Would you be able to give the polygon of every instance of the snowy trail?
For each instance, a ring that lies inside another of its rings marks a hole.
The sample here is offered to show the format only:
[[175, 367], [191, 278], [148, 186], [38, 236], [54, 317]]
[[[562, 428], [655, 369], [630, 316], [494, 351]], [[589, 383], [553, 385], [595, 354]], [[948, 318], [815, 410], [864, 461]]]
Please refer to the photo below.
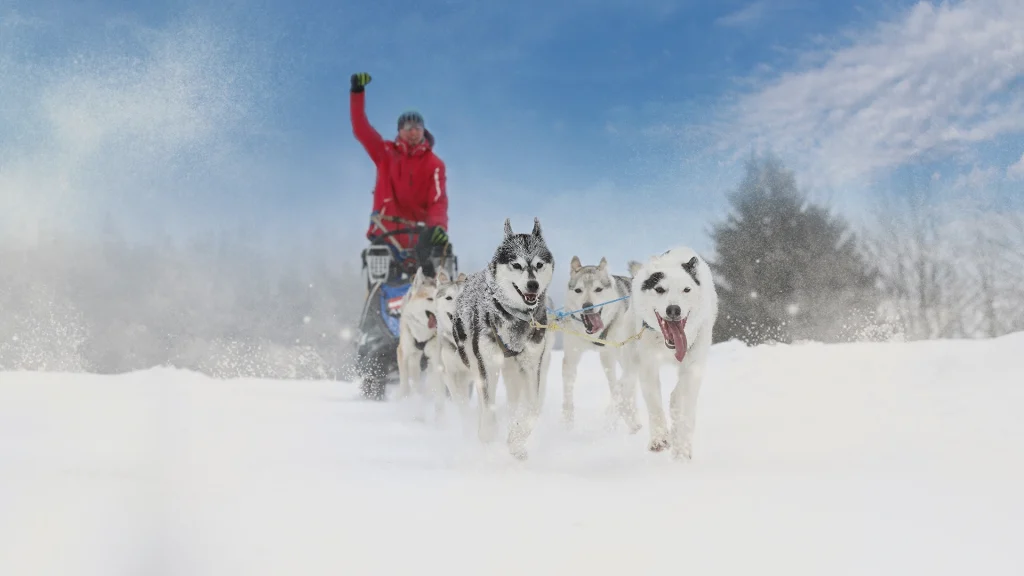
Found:
[[989, 341], [764, 347], [716, 346], [701, 394], [693, 463], [679, 464], [645, 451], [647, 423], [635, 437], [605, 426], [608, 391], [595, 355], [585, 355], [577, 388], [577, 427], [570, 432], [560, 428], [560, 354], [553, 361], [544, 418], [530, 442], [530, 461], [511, 461], [503, 444], [479, 447], [472, 426], [463, 428], [450, 406], [443, 426], [434, 425], [431, 409], [407, 405], [358, 401], [354, 384], [325, 382], [219, 381], [182, 371], [158, 369], [118, 376], [0, 373], [0, 574], [68, 575], [377, 574], [709, 574], [1021, 574], [1024, 554], [1016, 549], [1024, 529], [1024, 380], [1019, 365], [1024, 333]]

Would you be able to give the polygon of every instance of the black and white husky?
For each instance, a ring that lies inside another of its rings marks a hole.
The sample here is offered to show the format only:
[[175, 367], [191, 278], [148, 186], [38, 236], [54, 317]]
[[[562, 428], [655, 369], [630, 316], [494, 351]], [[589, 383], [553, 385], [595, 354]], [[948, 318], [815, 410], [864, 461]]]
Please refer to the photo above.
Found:
[[526, 459], [525, 445], [541, 410], [552, 342], [551, 332], [544, 327], [548, 322], [547, 306], [550, 302], [547, 293], [553, 273], [554, 259], [543, 237], [539, 220], [535, 218], [531, 234], [515, 234], [507, 218], [504, 225], [504, 237], [486, 268], [469, 276], [457, 299], [453, 330], [460, 359], [474, 374], [479, 407], [479, 437], [484, 442], [492, 440], [496, 425], [495, 394], [499, 374], [503, 377], [512, 410], [508, 439], [509, 452], [518, 459]]
[[464, 287], [467, 277], [465, 273], [460, 272], [455, 279], [451, 279], [445, 271], [441, 270], [437, 275], [436, 304], [437, 326], [437, 337], [439, 349], [439, 357], [435, 367], [438, 377], [435, 381], [435, 412], [439, 418], [444, 409], [445, 389], [461, 412], [467, 407], [473, 378], [469, 368], [461, 360], [453, 329], [456, 310], [456, 302]]
[[[613, 407], [625, 422], [631, 434], [640, 430], [635, 411], [635, 375], [622, 360], [623, 349], [619, 344], [629, 339], [636, 331], [629, 299], [631, 292], [631, 279], [625, 276], [613, 275], [608, 269], [606, 258], [602, 258], [598, 265], [583, 265], [577, 256], [573, 256], [570, 265], [570, 272], [565, 299], [565, 309], [575, 312], [568, 317], [572, 329], [564, 331], [564, 350], [562, 370], [563, 382], [563, 401], [562, 414], [564, 423], [571, 428], [574, 421], [574, 389], [579, 361], [585, 351], [597, 351], [607, 379]], [[621, 365], [623, 369], [622, 379], [617, 376], [617, 368]]]
[[[692, 459], [692, 439], [695, 425], [697, 401], [712, 342], [712, 330], [718, 316], [718, 299], [710, 267], [695, 251], [687, 247], [677, 247], [650, 259], [644, 264], [631, 264], [634, 321], [636, 328], [646, 330], [642, 337], [630, 345], [630, 361], [637, 374], [650, 419], [650, 451], [661, 451], [670, 446], [675, 459]], [[663, 407], [659, 374], [661, 365], [676, 365], [678, 380], [670, 396], [671, 431], [668, 430]]]

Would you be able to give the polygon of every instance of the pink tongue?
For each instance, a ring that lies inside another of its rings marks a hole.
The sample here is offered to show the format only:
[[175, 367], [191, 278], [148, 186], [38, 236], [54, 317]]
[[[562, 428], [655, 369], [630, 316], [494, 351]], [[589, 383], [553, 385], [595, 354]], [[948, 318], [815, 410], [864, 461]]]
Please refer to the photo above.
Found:
[[681, 321], [666, 321], [659, 318], [661, 325], [664, 337], [672, 342], [675, 348], [675, 357], [678, 362], [682, 361], [687, 351], [688, 345], [686, 336], [684, 331], [685, 325], [685, 319]]
[[433, 329], [436, 327], [436, 316], [432, 314], [428, 314], [428, 328]]
[[585, 316], [587, 318], [590, 328], [590, 332], [598, 332], [604, 327], [603, 322], [599, 314], [595, 313], [586, 313]]

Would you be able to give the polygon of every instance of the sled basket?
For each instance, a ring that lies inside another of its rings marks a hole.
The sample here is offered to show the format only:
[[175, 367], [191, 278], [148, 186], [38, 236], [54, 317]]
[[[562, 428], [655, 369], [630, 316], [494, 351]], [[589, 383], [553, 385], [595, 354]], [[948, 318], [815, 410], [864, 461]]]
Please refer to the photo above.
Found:
[[367, 268], [368, 279], [371, 284], [384, 282], [388, 279], [392, 258], [391, 249], [386, 246], [370, 246], [366, 251], [365, 260]]

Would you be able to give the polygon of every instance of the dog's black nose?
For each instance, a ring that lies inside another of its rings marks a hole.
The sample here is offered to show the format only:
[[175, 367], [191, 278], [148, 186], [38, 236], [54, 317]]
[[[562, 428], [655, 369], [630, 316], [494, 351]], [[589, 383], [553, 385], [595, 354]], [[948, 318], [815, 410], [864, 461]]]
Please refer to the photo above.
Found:
[[[593, 305], [593, 303], [589, 301], [587, 301], [582, 304], [581, 308], [586, 309], [590, 309]], [[591, 310], [586, 310], [589, 311]]]
[[665, 310], [665, 319], [673, 321], [681, 320], [682, 315], [681, 312], [681, 308], [677, 305], [668, 305]]
[[539, 282], [535, 280], [531, 280], [527, 282], [527, 292], [535, 293], [539, 291]]

